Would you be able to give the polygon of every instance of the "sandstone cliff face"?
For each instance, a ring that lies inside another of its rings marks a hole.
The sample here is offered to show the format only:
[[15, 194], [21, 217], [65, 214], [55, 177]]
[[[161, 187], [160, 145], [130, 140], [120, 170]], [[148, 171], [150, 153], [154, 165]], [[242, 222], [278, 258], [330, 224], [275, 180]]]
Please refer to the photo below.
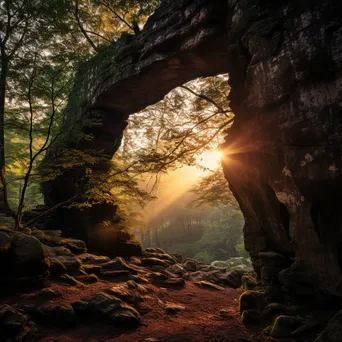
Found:
[[[71, 136], [66, 139], [66, 145], [102, 150], [110, 157], [118, 148], [128, 115], [158, 101], [171, 89], [197, 77], [229, 72], [231, 88], [231, 106], [236, 115], [235, 123], [222, 147], [227, 155], [224, 164], [225, 174], [245, 216], [245, 242], [256, 269], [264, 284], [269, 299], [306, 300], [303, 295], [341, 296], [342, 238], [341, 216], [339, 212], [342, 202], [341, 156], [342, 38], [340, 13], [342, 5], [334, 0], [292, 2], [259, 0], [226, 1], [192, 0], [175, 1], [165, 0], [158, 11], [150, 18], [143, 31], [137, 36], [124, 36], [117, 43], [83, 66], [76, 80], [75, 87], [68, 109], [68, 126], [74, 120], [82, 117], [96, 115], [104, 119], [101, 127], [92, 128], [95, 139], [91, 141], [74, 141]], [[46, 200], [51, 205], [67, 197], [58, 180], [45, 187]], [[101, 220], [101, 211], [97, 211], [94, 223]], [[69, 184], [71, 193], [80, 190]], [[87, 221], [93, 216], [89, 211]]]
[[[283, 1], [276, 5], [267, 4], [267, 1], [232, 1], [230, 5], [233, 13], [229, 28], [229, 40], [236, 43], [229, 46], [231, 62], [237, 59], [238, 68], [230, 69], [231, 92], [231, 106], [237, 118], [226, 140], [225, 147], [229, 157], [225, 162], [225, 173], [233, 191], [239, 202], [246, 218], [245, 235], [246, 246], [263, 278], [264, 284], [282, 286], [287, 290], [300, 289], [297, 293], [298, 297], [314, 292], [318, 287], [331, 294], [341, 294], [341, 273], [342, 261], [340, 252], [342, 231], [339, 210], [341, 203], [341, 121], [342, 41], [341, 20], [338, 15], [341, 5], [334, 1], [310, 1], [298, 3]], [[278, 253], [278, 261], [275, 265], [264, 255], [267, 250]], [[291, 269], [277, 273], [293, 262]]]

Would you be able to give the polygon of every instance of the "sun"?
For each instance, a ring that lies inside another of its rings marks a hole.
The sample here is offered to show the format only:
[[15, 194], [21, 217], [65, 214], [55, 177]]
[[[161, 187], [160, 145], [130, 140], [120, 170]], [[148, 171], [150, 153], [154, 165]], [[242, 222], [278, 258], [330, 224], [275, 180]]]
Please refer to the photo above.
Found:
[[221, 159], [223, 155], [222, 152], [218, 151], [206, 151], [197, 157], [197, 162], [202, 166], [208, 169], [215, 169], [220, 165]]

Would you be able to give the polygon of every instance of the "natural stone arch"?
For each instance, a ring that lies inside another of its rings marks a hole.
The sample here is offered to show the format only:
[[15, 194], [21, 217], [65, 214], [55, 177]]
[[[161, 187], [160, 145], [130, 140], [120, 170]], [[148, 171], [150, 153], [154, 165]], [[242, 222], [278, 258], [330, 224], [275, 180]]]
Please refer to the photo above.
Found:
[[[300, 288], [318, 299], [318, 289], [328, 295], [342, 296], [341, 264], [342, 222], [340, 213], [342, 180], [341, 135], [341, 93], [339, 89], [342, 80], [341, 39], [341, 19], [338, 15], [342, 5], [332, 0], [295, 2], [285, 0], [276, 2], [261, 0], [228, 1], [190, 0], [177, 1], [165, 0], [155, 14], [150, 18], [143, 31], [136, 36], [124, 36], [117, 43], [83, 66], [78, 75], [68, 111], [67, 126], [72, 119], [96, 113], [103, 117], [103, 126], [93, 130], [95, 139], [90, 142], [76, 141], [70, 136], [65, 142], [71, 146], [104, 150], [110, 157], [118, 147], [128, 115], [158, 101], [171, 89], [194, 78], [226, 72], [230, 74], [231, 106], [237, 117], [225, 144], [229, 157], [224, 163], [225, 174], [245, 216], [245, 241], [256, 270], [261, 277], [270, 301], [285, 295], [292, 294]], [[60, 179], [45, 187], [46, 200], [51, 204], [61, 201], [66, 194], [60, 191]], [[67, 184], [73, 193], [73, 184]], [[296, 300], [302, 297], [297, 291]]]
[[[63, 135], [63, 145], [82, 149], [103, 151], [109, 160], [118, 148], [129, 116], [159, 101], [170, 91], [180, 85], [202, 76], [210, 76], [226, 73], [228, 69], [228, 59], [226, 17], [228, 7], [225, 1], [203, 1], [164, 1], [161, 6], [146, 24], [143, 31], [137, 35], [125, 34], [111, 46], [105, 48], [94, 58], [80, 66], [66, 112], [65, 131], [71, 126], [93, 133], [93, 140], [76, 140], [77, 135], [71, 130], [69, 136]], [[80, 214], [77, 210], [59, 211], [59, 216], [66, 216], [64, 224], [71, 226], [74, 231], [79, 231], [78, 238], [87, 239], [81, 233], [87, 229], [91, 230], [97, 223], [110, 218], [113, 209], [99, 205]], [[81, 190], [78, 185], [77, 175], [61, 177], [44, 186], [45, 201], [50, 207], [70, 198]], [[84, 117], [95, 116], [101, 119], [102, 123], [91, 128], [80, 126]], [[58, 147], [46, 158], [52, 160], [59, 155]]]

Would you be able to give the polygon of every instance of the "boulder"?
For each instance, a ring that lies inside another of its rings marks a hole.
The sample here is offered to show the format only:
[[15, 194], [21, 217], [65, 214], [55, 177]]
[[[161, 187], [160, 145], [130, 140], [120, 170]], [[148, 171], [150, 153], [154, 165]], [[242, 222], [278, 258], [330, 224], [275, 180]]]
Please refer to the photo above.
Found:
[[0, 305], [0, 341], [21, 341], [28, 336], [31, 332], [29, 325], [29, 320], [28, 316], [21, 313], [16, 310], [12, 307], [6, 304], [4, 305]]
[[167, 273], [165, 272], [151, 272], [149, 275], [152, 281], [152, 283], [157, 283], [162, 282], [168, 279], [169, 277]]
[[175, 259], [177, 263], [181, 263], [183, 262], [183, 258], [182, 255], [174, 253], [169, 254]]
[[159, 248], [147, 248], [142, 252], [147, 253], [162, 254], [166, 254], [166, 253], [163, 249]]
[[168, 261], [168, 262], [172, 264], [177, 263], [177, 259], [170, 255], [166, 253], [153, 253], [144, 251], [143, 256], [145, 258], [155, 258]]
[[260, 285], [256, 279], [250, 275], [246, 274], [241, 277], [241, 284], [242, 286], [246, 291], [251, 290], [260, 289]]
[[73, 277], [67, 274], [63, 274], [60, 278], [59, 281], [63, 283], [64, 284], [71, 286], [77, 286], [81, 287], [84, 285], [79, 281], [77, 280]]
[[222, 275], [222, 270], [214, 270], [216, 271], [207, 272], [199, 271], [191, 273], [185, 274], [184, 276], [188, 275], [190, 280], [194, 281], [206, 281], [217, 284], [221, 285], [225, 285], [224, 278], [223, 273]]
[[128, 271], [133, 274], [137, 274], [137, 270], [131, 266], [128, 265], [122, 257], [116, 257], [116, 258], [105, 263], [101, 265], [103, 271]]
[[[201, 265], [200, 263], [199, 268], [199, 270], [203, 272], [207, 272], [218, 271], [217, 267], [216, 267], [209, 265]], [[221, 269], [220, 271], [222, 271]]]
[[227, 270], [231, 270], [236, 267], [241, 266], [240, 269], [243, 270], [250, 271], [253, 269], [252, 266], [251, 262], [249, 258], [239, 257], [233, 257], [235, 258], [231, 258], [225, 261], [214, 261], [210, 264], [213, 266], [222, 268], [226, 268]]
[[176, 274], [181, 276], [186, 272], [182, 266], [181, 264], [175, 264], [171, 266], [168, 269], [171, 273]]
[[63, 294], [59, 291], [52, 288], [45, 288], [39, 291], [38, 291], [35, 297], [38, 301], [48, 301], [59, 297]]
[[222, 278], [225, 284], [226, 285], [233, 288], [237, 288], [241, 287], [242, 283], [242, 275], [240, 271], [236, 270], [232, 271], [231, 271], [225, 274], [224, 275]]
[[[16, 286], [24, 287], [29, 286], [27, 287], [35, 286], [43, 280], [47, 276], [47, 272], [50, 265], [46, 254], [39, 240], [34, 237], [15, 231], [6, 230], [5, 234], [9, 236], [11, 240], [11, 244], [6, 253], [6, 259], [1, 261], [0, 258], [0, 264], [2, 261], [4, 270], [0, 282], [8, 282], [15, 283]], [[4, 232], [2, 228], [1, 231]]]
[[2, 231], [0, 231], [0, 257], [6, 253], [7, 253], [11, 246], [12, 241], [12, 237], [4, 232]]
[[123, 283], [112, 287], [105, 292], [107, 292], [112, 295], [123, 300], [123, 301], [131, 303], [135, 303], [140, 301], [143, 299], [142, 298], [137, 290], [128, 287], [127, 283]]
[[42, 244], [43, 248], [45, 252], [48, 256], [50, 260], [50, 262], [53, 266], [53, 272], [56, 275], [64, 269], [69, 273], [77, 272], [81, 269], [82, 263], [79, 257], [74, 255], [68, 248], [61, 246], [53, 247]]
[[174, 274], [168, 270], [168, 267], [164, 267], [159, 265], [151, 265], [153, 266], [148, 266], [149, 269], [154, 272], [158, 272], [167, 274], [169, 277], [173, 277], [176, 275]]
[[89, 319], [104, 320], [121, 328], [136, 327], [140, 322], [140, 316], [136, 309], [129, 305], [113, 294], [119, 292], [112, 290], [112, 294], [103, 292], [97, 293], [89, 298], [77, 301], [72, 304], [73, 309], [77, 314]]
[[126, 284], [129, 289], [133, 289], [138, 291], [141, 294], [147, 294], [148, 292], [148, 290], [142, 285], [137, 283], [133, 280], [128, 280], [126, 283]]
[[61, 276], [63, 274], [67, 272], [67, 269], [58, 259], [54, 258], [50, 258], [50, 264], [49, 271], [52, 277], [56, 277], [57, 278]]
[[115, 224], [107, 226], [103, 223], [100, 224], [92, 229], [89, 234], [88, 245], [89, 251], [103, 255], [111, 257], [122, 257], [126, 260], [133, 256], [142, 257], [142, 248], [141, 243], [134, 239], [133, 234], [129, 231], [124, 228], [118, 227], [114, 225]]
[[142, 264], [141, 259], [137, 257], [131, 257], [128, 261], [129, 264], [132, 264], [137, 266], [141, 266]]
[[86, 273], [90, 274], [94, 274], [99, 275], [101, 273], [102, 269], [103, 268], [99, 265], [85, 264], [84, 265], [83, 263], [82, 268]]
[[138, 283], [139, 284], [147, 284], [149, 283], [148, 279], [142, 276], [138, 275], [130, 275], [130, 279]]
[[59, 246], [60, 247], [53, 247], [43, 244], [42, 245], [42, 246], [45, 252], [50, 258], [54, 257], [63, 256], [74, 256], [74, 255], [68, 248]]
[[42, 230], [36, 229], [31, 229], [31, 235], [34, 236], [42, 242], [42, 243], [51, 247], [57, 247], [61, 246], [69, 249], [72, 253], [77, 254], [85, 253], [87, 249], [86, 245], [84, 241], [70, 238], [61, 237], [61, 231]]
[[[297, 316], [290, 316], [282, 315], [277, 317], [273, 325], [272, 331], [271, 332], [271, 336], [275, 338], [281, 338], [290, 336], [292, 332], [299, 328], [299, 327], [305, 323], [305, 321], [301, 318]], [[323, 341], [327, 342], [329, 341], [325, 340]]]
[[[56, 230], [58, 229], [54, 230], [44, 229], [45, 230], [40, 230], [47, 236], [52, 236], [57, 237], [55, 236], [60, 237], [62, 235], [62, 231], [60, 230]], [[35, 229], [30, 230], [32, 231]]]
[[166, 268], [170, 266], [171, 264], [171, 262], [167, 260], [163, 260], [156, 257], [143, 257], [141, 260], [143, 266], [160, 266], [164, 268]]
[[196, 272], [199, 268], [199, 262], [193, 259], [186, 259], [183, 265], [184, 269], [189, 272]]
[[241, 322], [246, 325], [257, 324], [258, 326], [261, 322], [263, 318], [263, 314], [259, 311], [254, 309], [243, 310], [241, 317]]
[[195, 286], [196, 284], [197, 286], [211, 290], [215, 290], [220, 291], [224, 290], [224, 288], [220, 286], [215, 284], [208, 281], [198, 281], [200, 282], [195, 282]]
[[84, 301], [88, 303], [87, 310], [87, 312], [93, 317], [97, 317], [99, 318], [103, 317], [107, 318], [113, 310], [114, 311], [120, 309], [124, 302], [120, 299], [115, 296], [108, 294], [104, 292], [101, 292], [94, 295], [88, 299], [84, 299]]
[[253, 273], [253, 270], [251, 266], [240, 264], [242, 265], [239, 265], [233, 266], [227, 269], [227, 271], [232, 271], [236, 270], [242, 272], [240, 273], [248, 274]]
[[110, 313], [108, 320], [111, 323], [121, 328], [128, 328], [137, 327], [140, 323], [140, 316], [138, 312], [132, 307], [127, 305], [122, 305], [121, 308]]
[[76, 317], [72, 305], [64, 305], [48, 304], [43, 306], [38, 307], [37, 313], [35, 318], [38, 322], [42, 324], [46, 324], [55, 326], [68, 327], [72, 325], [76, 322]]
[[76, 315], [81, 315], [85, 313], [88, 309], [88, 302], [87, 302], [83, 300], [79, 300], [75, 302], [74, 302], [71, 304]]
[[68, 272], [72, 273], [72, 272], [80, 270], [82, 264], [78, 257], [74, 256], [76, 255], [71, 255], [69, 256], [56, 256], [54, 259], [58, 261], [64, 265], [66, 267], [67, 271]]
[[173, 303], [166, 303], [165, 308], [164, 308], [166, 312], [171, 314], [175, 314], [181, 311], [185, 310], [185, 307], [181, 305]]
[[133, 289], [137, 289], [140, 285], [133, 280], [130, 280], [126, 282], [128, 288]]
[[99, 279], [98, 278], [95, 274], [87, 274], [85, 275], [77, 276], [76, 279], [81, 282], [85, 284], [92, 284], [98, 282]]
[[81, 260], [82, 264], [90, 264], [97, 265], [105, 263], [111, 260], [110, 259], [110, 258], [106, 256], [101, 256], [89, 253], [85, 253], [78, 255], [78, 257]]
[[87, 251], [87, 247], [84, 241], [75, 239], [67, 238], [61, 238], [56, 242], [56, 246], [63, 246], [71, 250], [71, 252], [77, 255], [80, 254], [84, 253]]
[[263, 292], [255, 291], [247, 291], [241, 294], [239, 301], [240, 307], [240, 313], [241, 313], [246, 310], [253, 309], [260, 311], [261, 311], [265, 308], [266, 304], [265, 296]]
[[335, 342], [342, 341], [342, 310], [341, 310], [332, 317], [328, 323], [326, 327], [319, 335], [314, 342]]

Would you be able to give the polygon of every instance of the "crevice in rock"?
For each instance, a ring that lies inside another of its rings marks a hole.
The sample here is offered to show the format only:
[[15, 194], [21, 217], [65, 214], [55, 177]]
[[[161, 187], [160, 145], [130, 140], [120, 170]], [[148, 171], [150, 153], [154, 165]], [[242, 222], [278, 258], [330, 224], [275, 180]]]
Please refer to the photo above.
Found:
[[286, 233], [288, 240], [291, 241], [290, 232], [289, 233], [290, 227], [290, 214], [285, 204], [281, 203], [276, 196], [274, 191], [272, 187], [268, 184], [265, 186], [266, 190], [267, 196], [269, 200], [273, 207], [274, 212], [277, 213], [277, 217], [279, 218], [280, 222]]

